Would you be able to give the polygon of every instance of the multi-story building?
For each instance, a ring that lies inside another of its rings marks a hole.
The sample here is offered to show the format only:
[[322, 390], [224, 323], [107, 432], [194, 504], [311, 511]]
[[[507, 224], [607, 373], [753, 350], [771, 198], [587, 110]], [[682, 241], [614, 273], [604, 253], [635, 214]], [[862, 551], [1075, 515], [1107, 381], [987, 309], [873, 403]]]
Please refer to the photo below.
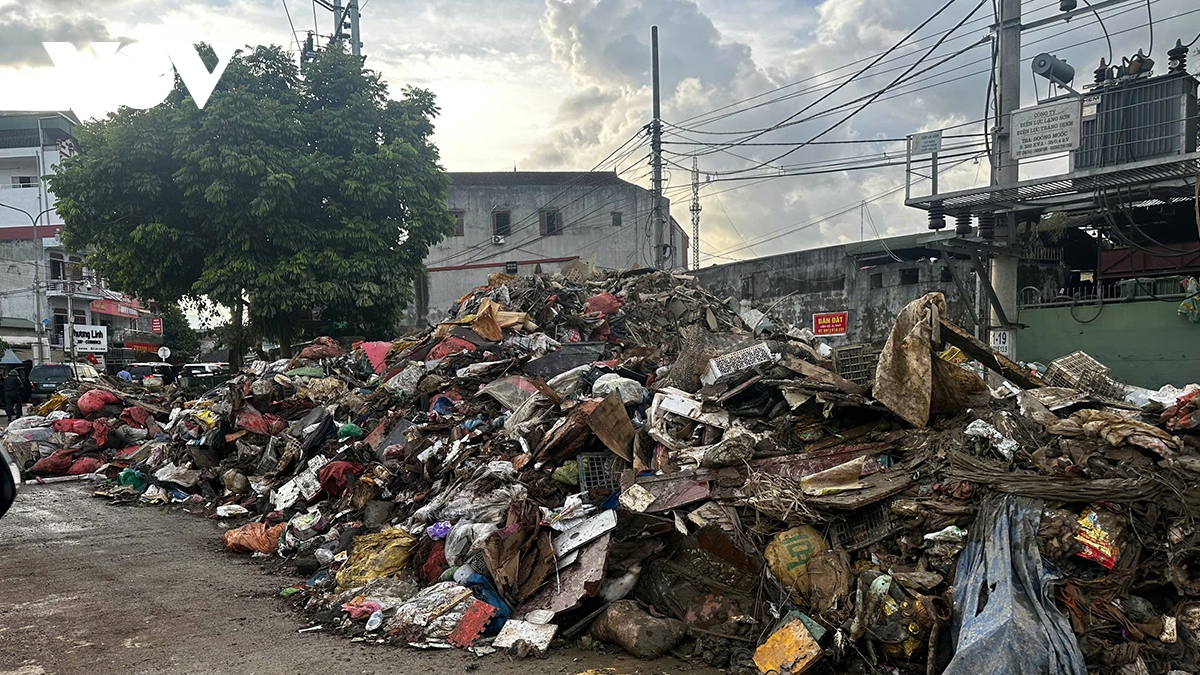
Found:
[[130, 342], [152, 352], [163, 340], [151, 331], [151, 313], [132, 298], [111, 290], [105, 280], [96, 276], [86, 267], [83, 254], [64, 249], [61, 239], [63, 222], [55, 210], [56, 199], [45, 178], [60, 160], [75, 153], [73, 133], [80, 120], [70, 111], [0, 111], [0, 338], [11, 344], [19, 357], [37, 362], [65, 360], [70, 351], [67, 329], [68, 324], [106, 326], [110, 344], [127, 346]]
[[[408, 322], [423, 325], [441, 320], [458, 299], [475, 287], [486, 284], [489, 273], [525, 274], [557, 271], [574, 259], [593, 264], [598, 268], [626, 268], [654, 266], [656, 244], [652, 192], [608, 172], [451, 172], [452, 185], [446, 203], [456, 223], [453, 234], [431, 249], [425, 260], [426, 274], [416, 285], [415, 301], [408, 314]], [[669, 202], [663, 198], [667, 268], [683, 268], [687, 266], [688, 237], [669, 215]]]

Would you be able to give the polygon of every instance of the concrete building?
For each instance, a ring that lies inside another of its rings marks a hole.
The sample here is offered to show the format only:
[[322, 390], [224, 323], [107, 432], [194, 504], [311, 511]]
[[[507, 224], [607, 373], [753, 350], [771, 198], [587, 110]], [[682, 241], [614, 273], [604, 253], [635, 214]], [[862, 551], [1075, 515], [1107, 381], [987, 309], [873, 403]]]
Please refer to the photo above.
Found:
[[[652, 221], [653, 193], [610, 172], [450, 172], [452, 186], [446, 203], [457, 223], [453, 234], [431, 249], [425, 261], [427, 272], [415, 289], [415, 301], [407, 314], [407, 322], [418, 325], [440, 321], [459, 298], [477, 286], [486, 284], [489, 273], [525, 274], [556, 271], [575, 259], [603, 268], [628, 268], [654, 265], [654, 226]], [[668, 214], [667, 240], [670, 268], [687, 267], [688, 236]], [[664, 211], [669, 214], [669, 202], [664, 199]]]
[[63, 221], [55, 211], [56, 198], [44, 178], [62, 158], [75, 153], [73, 131], [79, 120], [72, 112], [44, 111], [14, 112], [0, 110], [0, 337], [11, 344], [19, 357], [37, 362], [64, 360], [69, 352], [67, 324], [106, 326], [109, 343], [117, 347], [131, 343], [153, 352], [161, 342], [161, 336], [151, 333], [151, 314], [135, 300], [110, 289], [106, 281], [92, 273], [84, 264], [85, 255], [64, 249], [61, 239]]
[[[972, 329], [976, 312], [976, 276], [967, 260], [957, 259], [929, 246], [938, 235], [917, 234], [794, 252], [704, 268], [694, 272], [703, 286], [721, 297], [733, 297], [744, 305], [767, 311], [778, 320], [822, 334], [821, 338], [833, 347], [860, 344], [880, 345], [886, 340], [899, 310], [912, 300], [934, 291], [945, 293], [951, 320]], [[813, 315], [846, 313], [844, 322], [839, 318], [836, 326], [818, 328]]]

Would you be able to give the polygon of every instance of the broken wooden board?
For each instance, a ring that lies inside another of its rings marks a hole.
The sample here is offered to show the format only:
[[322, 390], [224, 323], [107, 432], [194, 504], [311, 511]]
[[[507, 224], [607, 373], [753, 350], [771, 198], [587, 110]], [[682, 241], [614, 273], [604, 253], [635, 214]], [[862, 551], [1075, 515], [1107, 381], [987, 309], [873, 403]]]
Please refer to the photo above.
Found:
[[1024, 389], [1031, 389], [1045, 386], [1041, 379], [1021, 367], [1006, 357], [993, 350], [956, 325], [942, 318], [940, 322], [942, 341], [958, 348], [965, 354]]
[[779, 363], [790, 370], [813, 380], [834, 386], [839, 390], [848, 394], [864, 394], [864, 389], [855, 383], [845, 379], [833, 372], [788, 354], [784, 354], [780, 359]]
[[610, 451], [628, 462], [632, 463], [633, 459], [632, 447], [636, 433], [619, 395], [613, 392], [599, 402], [587, 417], [587, 423], [593, 432]]
[[548, 610], [557, 613], [577, 608], [585, 598], [595, 596], [604, 581], [611, 534], [605, 534], [599, 538], [563, 557], [579, 563], [560, 567], [559, 575], [553, 576], [519, 608], [521, 612], [526, 614], [535, 610]]

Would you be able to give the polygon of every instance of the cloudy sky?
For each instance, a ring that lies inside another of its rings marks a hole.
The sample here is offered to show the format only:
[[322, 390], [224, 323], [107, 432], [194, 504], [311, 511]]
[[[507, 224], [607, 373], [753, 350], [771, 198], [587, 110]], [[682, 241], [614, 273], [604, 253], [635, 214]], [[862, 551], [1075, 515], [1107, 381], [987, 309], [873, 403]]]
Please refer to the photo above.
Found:
[[[648, 186], [647, 145], [637, 134], [650, 118], [650, 26], [659, 26], [664, 120], [668, 121], [669, 194], [676, 219], [687, 224], [691, 154], [698, 153], [702, 179], [702, 260], [705, 264], [925, 229], [924, 213], [903, 207], [903, 166], [844, 172], [845, 163], [874, 166], [904, 160], [904, 143], [874, 141], [944, 127], [955, 167], [942, 174], [943, 185], [966, 188], [988, 182], [987, 163], [971, 155], [980, 149], [990, 45], [978, 44], [987, 34], [993, 4], [976, 0], [956, 0], [899, 49], [851, 83], [843, 81], [934, 14], [945, 0], [432, 0], [365, 0], [362, 7], [362, 37], [368, 67], [379, 70], [395, 92], [408, 83], [435, 91], [441, 107], [436, 139], [448, 170], [588, 170], [620, 148], [604, 166]], [[42, 0], [36, 3], [0, 0], [0, 109], [72, 108], [84, 117], [104, 114], [132, 93], [75, 86], [58, 80], [41, 41], [192, 41], [295, 44], [315, 25], [322, 34], [331, 32], [331, 13], [299, 0], [91, 0]], [[1167, 47], [1200, 33], [1200, 13], [1191, 0], [1132, 0], [1100, 11], [1117, 58], [1151, 47], [1148, 14], [1154, 18], [1153, 57], [1164, 71]], [[1029, 76], [1028, 58], [1050, 50], [1076, 67], [1076, 86], [1090, 82], [1092, 69], [1110, 52], [1097, 18], [1088, 15], [1031, 32], [1024, 37], [1023, 105], [1046, 95], [1045, 83]], [[1058, 0], [1025, 0], [1026, 22], [1057, 12]], [[844, 117], [898, 77], [902, 80], [844, 123]], [[1062, 163], [1044, 162], [1026, 171], [1054, 171]], [[775, 158], [823, 132], [820, 142]], [[790, 123], [747, 140], [748, 133], [785, 122]], [[759, 145], [712, 145], [742, 140]], [[943, 33], [965, 19], [939, 46]]]

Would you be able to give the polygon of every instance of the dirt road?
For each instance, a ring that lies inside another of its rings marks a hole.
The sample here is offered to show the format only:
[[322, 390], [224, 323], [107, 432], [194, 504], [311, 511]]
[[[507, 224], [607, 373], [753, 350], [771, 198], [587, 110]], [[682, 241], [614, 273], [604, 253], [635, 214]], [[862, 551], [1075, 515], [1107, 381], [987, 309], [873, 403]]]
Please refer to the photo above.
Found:
[[0, 675], [25, 675], [87, 673], [321, 673], [325, 675], [364, 673], [458, 674], [477, 668], [496, 675], [573, 675], [589, 668], [612, 667], [617, 674], [694, 672], [713, 675], [718, 671], [695, 668], [677, 660], [639, 661], [634, 658], [567, 649], [554, 651], [546, 658], [518, 661], [500, 653], [480, 659], [461, 651], [424, 651], [358, 643], [318, 632], [299, 634], [306, 622], [276, 598], [279, 590], [295, 580], [267, 574], [257, 562], [225, 554], [219, 543], [219, 523], [159, 508], [114, 508], [90, 496], [90, 490], [74, 484], [24, 488], [11, 512], [0, 521]]

